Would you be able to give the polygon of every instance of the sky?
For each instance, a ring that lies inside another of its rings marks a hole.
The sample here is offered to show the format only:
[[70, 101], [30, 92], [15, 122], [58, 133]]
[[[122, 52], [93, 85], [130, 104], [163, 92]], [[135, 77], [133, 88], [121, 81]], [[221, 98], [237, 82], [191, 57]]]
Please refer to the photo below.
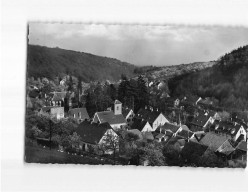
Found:
[[242, 27], [208, 26], [162, 25], [164, 26], [149, 25], [118, 25], [96, 24], [66, 23], [29, 23], [29, 44], [60, 48], [78, 51], [114, 58], [137, 65], [152, 65], [159, 66], [183, 64], [194, 62], [201, 62], [215, 60], [234, 49], [248, 44], [248, 28]]

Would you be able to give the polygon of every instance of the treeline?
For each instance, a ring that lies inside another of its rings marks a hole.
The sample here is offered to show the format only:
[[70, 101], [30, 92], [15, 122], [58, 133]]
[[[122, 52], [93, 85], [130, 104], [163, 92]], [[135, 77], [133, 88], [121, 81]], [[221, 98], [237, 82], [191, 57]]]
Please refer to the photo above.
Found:
[[149, 99], [148, 95], [148, 91], [144, 80], [141, 76], [136, 80], [132, 79], [128, 79], [125, 75], [122, 75], [122, 79], [119, 85], [110, 84], [106, 83], [104, 85], [100, 83], [95, 84], [97, 85], [93, 85], [86, 91], [85, 100], [85, 105], [90, 116], [93, 116], [96, 111], [103, 111], [112, 106], [113, 105], [113, 101], [117, 99], [122, 102], [123, 106], [126, 106], [135, 110], [136, 112], [140, 107], [144, 107], [147, 104]]
[[172, 96], [195, 95], [203, 97], [213, 97], [219, 100], [219, 106], [225, 107], [234, 110], [247, 110], [248, 108], [248, 46], [244, 46], [237, 49], [228, 54], [222, 56], [217, 64], [210, 68], [205, 69], [199, 72], [186, 74], [175, 77], [169, 80], [168, 84]]

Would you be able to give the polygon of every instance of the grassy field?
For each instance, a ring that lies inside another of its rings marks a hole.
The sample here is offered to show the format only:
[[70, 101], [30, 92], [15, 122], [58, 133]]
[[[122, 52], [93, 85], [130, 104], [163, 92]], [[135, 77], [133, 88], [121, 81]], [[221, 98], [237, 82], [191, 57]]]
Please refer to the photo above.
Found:
[[25, 149], [25, 161], [28, 163], [50, 163], [55, 164], [53, 163], [66, 164], [89, 164], [93, 165], [102, 164], [111, 164], [111, 161], [101, 160], [98, 158], [91, 157], [85, 156], [83, 156], [68, 154], [64, 152], [59, 152], [56, 150], [50, 150], [47, 148], [43, 148], [35, 146], [26, 146]]

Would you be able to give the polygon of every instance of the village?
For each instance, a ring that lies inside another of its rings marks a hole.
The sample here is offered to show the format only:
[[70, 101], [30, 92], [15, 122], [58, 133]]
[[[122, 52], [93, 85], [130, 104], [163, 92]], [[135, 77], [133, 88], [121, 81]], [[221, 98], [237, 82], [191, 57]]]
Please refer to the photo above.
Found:
[[[178, 166], [231, 167], [245, 167], [247, 155], [247, 142], [248, 120], [241, 112], [231, 112], [217, 106], [215, 99], [208, 97], [189, 96], [175, 97], [170, 97], [166, 80], [157, 80], [141, 76], [134, 78], [126, 78], [124, 74], [119, 82], [94, 82], [86, 83], [75, 77], [66, 74], [63, 78], [57, 78], [53, 81], [46, 78], [39, 79], [29, 78], [27, 84], [26, 137], [26, 145], [31, 145], [47, 151], [51, 150], [73, 156], [79, 156], [83, 158], [92, 158], [100, 160], [95, 164], [123, 164], [159, 166], [163, 165]], [[28, 160], [28, 151], [25, 156]]]

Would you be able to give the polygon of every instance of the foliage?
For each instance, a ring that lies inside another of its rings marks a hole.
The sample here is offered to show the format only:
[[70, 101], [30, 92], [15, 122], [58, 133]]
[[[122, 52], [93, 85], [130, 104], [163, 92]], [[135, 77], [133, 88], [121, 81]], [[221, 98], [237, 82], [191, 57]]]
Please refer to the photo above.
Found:
[[212, 67], [198, 72], [181, 75], [173, 78], [169, 80], [169, 87], [172, 96], [185, 95], [195, 95], [203, 97], [213, 97], [219, 100], [219, 106], [224, 107], [228, 109], [235, 110], [248, 110], [248, 56], [248, 46], [245, 46], [233, 51], [232, 52], [221, 57], [218, 63]]
[[53, 79], [56, 77], [61, 77], [67, 74], [73, 75], [77, 77], [81, 76], [82, 81], [86, 82], [93, 81], [102, 81], [108, 79], [114, 81], [121, 79], [121, 74], [123, 73], [129, 76], [133, 76], [134, 75], [133, 71], [135, 66], [128, 63], [122, 62], [116, 59], [98, 56], [81, 52], [77, 52], [58, 48], [51, 48], [39, 46], [32, 45], [28, 45], [28, 65], [27, 67], [28, 77], [41, 78], [45, 76], [49, 79]]

